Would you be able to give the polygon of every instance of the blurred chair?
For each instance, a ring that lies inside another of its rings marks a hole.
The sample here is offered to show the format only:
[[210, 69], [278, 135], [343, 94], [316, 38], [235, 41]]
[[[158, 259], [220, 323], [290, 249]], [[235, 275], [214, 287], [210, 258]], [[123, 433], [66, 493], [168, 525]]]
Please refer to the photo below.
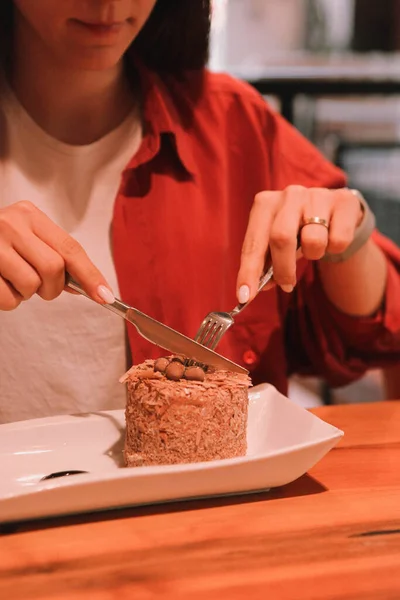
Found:
[[365, 0], [355, 0], [353, 41], [351, 45], [353, 50], [357, 52], [368, 52], [372, 51], [391, 52], [396, 51], [400, 49], [400, 4], [399, 0], [383, 0], [366, 2]]

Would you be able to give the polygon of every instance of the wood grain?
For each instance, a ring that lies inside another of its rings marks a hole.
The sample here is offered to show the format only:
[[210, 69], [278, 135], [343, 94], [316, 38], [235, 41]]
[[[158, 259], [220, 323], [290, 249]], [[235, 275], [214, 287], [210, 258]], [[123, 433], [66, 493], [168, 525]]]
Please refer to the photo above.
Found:
[[345, 431], [344, 441], [306, 475], [294, 483], [266, 494], [115, 511], [98, 515], [49, 520], [45, 522], [4, 527], [0, 539], [0, 599], [67, 600], [151, 599], [155, 598], [225, 600], [248, 598], [344, 600], [367, 599], [398, 600], [400, 595], [400, 402], [320, 408], [315, 413]]
[[385, 401], [387, 402], [333, 406], [328, 406], [320, 407], [311, 411], [322, 419], [343, 430], [346, 433], [340, 443], [340, 447], [347, 447], [351, 448], [357, 446], [369, 447], [376, 445], [400, 444], [400, 428], [399, 424], [400, 414], [400, 401]]

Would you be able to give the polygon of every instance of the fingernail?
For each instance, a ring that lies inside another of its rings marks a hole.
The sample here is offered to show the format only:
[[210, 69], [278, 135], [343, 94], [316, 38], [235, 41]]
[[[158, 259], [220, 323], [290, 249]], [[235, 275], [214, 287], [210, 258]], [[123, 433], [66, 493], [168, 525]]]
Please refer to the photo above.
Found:
[[113, 304], [116, 300], [112, 292], [106, 286], [102, 285], [97, 288], [97, 293], [100, 298], [107, 304]]
[[286, 285], [282, 285], [281, 288], [284, 292], [289, 293], [291, 293], [293, 291], [294, 287], [293, 285], [288, 284]]
[[238, 297], [239, 303], [243, 304], [247, 302], [248, 302], [250, 295], [250, 290], [248, 286], [246, 285], [244, 285], [240, 287], [238, 293]]

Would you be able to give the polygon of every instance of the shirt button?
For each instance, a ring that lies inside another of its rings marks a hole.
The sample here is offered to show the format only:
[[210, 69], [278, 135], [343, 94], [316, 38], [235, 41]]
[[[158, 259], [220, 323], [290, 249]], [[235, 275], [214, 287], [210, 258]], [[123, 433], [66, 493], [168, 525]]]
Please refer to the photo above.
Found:
[[256, 354], [253, 350], [248, 350], [243, 353], [242, 359], [243, 358], [244, 365], [250, 366], [254, 365], [257, 362], [258, 358]]

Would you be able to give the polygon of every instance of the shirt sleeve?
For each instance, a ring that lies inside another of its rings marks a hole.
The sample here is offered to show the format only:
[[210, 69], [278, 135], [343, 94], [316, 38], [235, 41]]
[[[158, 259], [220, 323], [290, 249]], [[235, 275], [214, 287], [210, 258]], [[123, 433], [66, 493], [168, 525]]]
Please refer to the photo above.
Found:
[[[376, 230], [372, 238], [385, 254], [388, 265], [387, 280], [384, 301], [380, 311], [372, 317], [362, 318], [346, 315], [334, 307], [327, 297], [320, 282], [315, 264], [304, 260], [298, 267], [299, 280], [294, 293], [289, 298], [282, 294], [282, 304], [286, 306], [285, 334], [289, 368], [291, 373], [322, 376], [332, 387], [344, 385], [362, 376], [368, 369], [387, 366], [400, 361], [400, 249]], [[271, 167], [275, 189], [283, 189], [289, 185], [296, 184], [312, 187], [340, 188], [346, 186], [346, 178], [342, 171], [325, 159], [317, 149], [296, 130], [279, 116], [268, 110], [266, 126], [269, 144], [272, 144]]]
[[400, 361], [400, 278], [400, 250], [386, 238], [377, 232], [373, 232], [373, 239], [386, 255], [388, 270], [384, 301], [380, 310], [372, 317], [356, 317], [344, 314], [333, 306], [325, 294], [319, 279], [315, 265], [308, 263], [304, 266], [304, 271], [291, 299], [286, 321], [286, 338], [291, 372], [321, 376], [333, 387], [345, 385], [362, 376], [368, 369], [389, 366]]

